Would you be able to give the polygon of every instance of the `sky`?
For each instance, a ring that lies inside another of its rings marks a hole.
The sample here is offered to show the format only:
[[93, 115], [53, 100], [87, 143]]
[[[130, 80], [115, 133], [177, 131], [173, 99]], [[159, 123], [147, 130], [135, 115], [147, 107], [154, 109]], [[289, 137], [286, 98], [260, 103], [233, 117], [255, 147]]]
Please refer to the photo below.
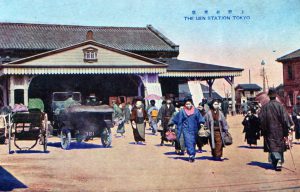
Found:
[[[242, 77], [236, 78], [235, 83], [249, 83], [249, 69], [251, 76], [251, 83], [256, 83], [262, 86], [262, 79], [260, 75], [262, 59], [266, 63], [265, 68], [269, 86], [276, 86], [282, 83], [282, 64], [274, 61], [278, 58], [300, 48], [300, 0], [184, 0], [71, 0], [0, 0], [0, 22], [37, 23], [106, 26], [146, 27], [149, 23], [178, 45], [180, 50], [179, 59], [194, 61], [240, 68], [244, 69]], [[215, 87], [222, 95], [231, 88], [225, 80], [216, 80]], [[230, 19], [216, 20], [219, 16]], [[187, 17], [193, 17], [193, 20], [188, 20]]]

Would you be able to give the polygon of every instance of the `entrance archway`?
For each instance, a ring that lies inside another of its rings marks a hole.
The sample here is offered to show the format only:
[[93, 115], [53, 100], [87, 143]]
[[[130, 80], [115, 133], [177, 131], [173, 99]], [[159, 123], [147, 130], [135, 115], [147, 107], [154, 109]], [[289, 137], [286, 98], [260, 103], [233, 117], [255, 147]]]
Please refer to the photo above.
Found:
[[140, 78], [137, 75], [113, 74], [106, 75], [102, 74], [100, 75], [46, 75], [34, 77], [31, 82], [28, 90], [29, 94], [29, 98], [38, 98], [42, 99], [45, 105], [45, 111], [49, 113], [51, 110], [51, 98], [53, 92], [81, 92], [83, 100], [88, 97], [90, 93], [95, 93], [98, 98], [103, 101], [104, 104], [109, 104], [109, 96], [120, 96], [133, 97], [138, 95], [138, 87], [140, 82]]

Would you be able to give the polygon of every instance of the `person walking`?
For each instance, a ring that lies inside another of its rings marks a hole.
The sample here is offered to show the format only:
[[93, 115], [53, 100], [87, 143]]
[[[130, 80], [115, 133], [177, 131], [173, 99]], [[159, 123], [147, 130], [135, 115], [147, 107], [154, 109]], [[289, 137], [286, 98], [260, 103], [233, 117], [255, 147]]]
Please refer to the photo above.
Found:
[[[196, 142], [199, 152], [202, 153], [203, 151], [203, 149], [202, 149], [204, 145], [208, 144], [208, 138], [200, 137], [197, 133], [196, 138]], [[206, 112], [204, 108], [204, 104], [201, 102], [200, 102], [197, 108], [202, 116], [204, 117], [206, 114]], [[200, 127], [199, 128], [200, 130]]]
[[158, 109], [155, 105], [155, 100], [151, 100], [150, 102], [150, 106], [147, 112], [148, 114], [149, 123], [152, 131], [153, 135], [157, 135], [157, 119], [159, 110]]
[[212, 155], [214, 160], [219, 161], [221, 161], [221, 157], [223, 156], [223, 147], [225, 146], [224, 139], [224, 135], [228, 132], [228, 128], [229, 128], [226, 120], [223, 114], [219, 109], [219, 104], [218, 100], [214, 99], [210, 102], [209, 108], [210, 106], [210, 110], [206, 113], [205, 118], [206, 127], [210, 129], [210, 133], [209, 141], [211, 148]]
[[225, 99], [223, 99], [221, 105], [221, 109], [223, 113], [225, 118], [227, 118], [227, 115], [229, 112], [228, 108], [229, 110], [229, 103], [227, 98]]
[[264, 151], [269, 153], [269, 162], [271, 162], [273, 166], [276, 171], [281, 171], [282, 166], [284, 162], [284, 153], [286, 150], [286, 139], [288, 135], [289, 129], [291, 126], [288, 114], [283, 105], [276, 101], [276, 92], [275, 88], [270, 88], [268, 92], [268, 97], [269, 95], [270, 100], [267, 104], [263, 105], [259, 114], [259, 118], [261, 123], [262, 135], [264, 138]]
[[165, 141], [169, 142], [168, 141], [166, 138], [166, 133], [169, 129], [168, 124], [171, 118], [173, 113], [175, 112], [175, 108], [173, 104], [172, 103], [171, 99], [167, 99], [166, 102], [166, 104], [162, 105], [162, 106], [159, 111], [158, 118], [159, 124], [161, 124], [163, 128], [163, 130], [161, 132], [161, 144], [159, 145], [163, 146]]
[[145, 141], [145, 128], [147, 116], [147, 114], [145, 110], [142, 106], [142, 101], [137, 101], [134, 108], [132, 110], [131, 116], [130, 118], [134, 136], [135, 144], [137, 144], [140, 142], [144, 143]]
[[178, 112], [174, 118], [172, 120], [172, 124], [174, 124], [178, 127], [177, 136], [177, 137], [179, 141], [181, 137], [184, 137], [184, 142], [187, 149], [187, 152], [189, 156], [189, 162], [194, 162], [196, 153], [195, 147], [196, 143], [196, 136], [197, 136], [200, 125], [205, 123], [204, 119], [198, 110], [193, 106], [192, 101], [191, 99], [186, 99], [185, 101], [184, 108]]
[[125, 123], [128, 124], [129, 124], [130, 117], [131, 113], [131, 109], [132, 109], [130, 102], [127, 102], [125, 106], [124, 112], [125, 116]]
[[257, 145], [257, 141], [260, 137], [260, 122], [258, 117], [256, 113], [256, 109], [255, 108], [251, 108], [248, 112], [244, 119], [242, 123], [244, 126], [243, 134], [244, 132], [245, 134], [245, 140], [251, 149], [252, 145]]
[[247, 114], [249, 108], [247, 102], [246, 103], [243, 99], [243, 103], [241, 105], [242, 112], [244, 116]]
[[[185, 151], [184, 137], [182, 135], [181, 133], [181, 135], [178, 139], [178, 137], [176, 137], [175, 144], [175, 153], [178, 155], [184, 155]], [[175, 102], [175, 111], [172, 116], [172, 117], [169, 122], [169, 126], [170, 126], [174, 129], [176, 136], [178, 133], [178, 125], [177, 127], [174, 123], [173, 125], [172, 122], [175, 116], [177, 115], [181, 108], [181, 106], [179, 102]]]
[[292, 117], [295, 127], [295, 140], [296, 138], [299, 143], [300, 135], [300, 96], [297, 96], [297, 102], [293, 107], [292, 113]]
[[123, 137], [125, 132], [125, 115], [122, 104], [118, 105], [120, 106], [117, 105], [116, 101], [111, 102], [113, 103], [113, 111], [114, 109], [113, 116], [113, 120], [116, 127], [117, 125], [116, 136], [119, 134], [120, 134], [122, 138]]

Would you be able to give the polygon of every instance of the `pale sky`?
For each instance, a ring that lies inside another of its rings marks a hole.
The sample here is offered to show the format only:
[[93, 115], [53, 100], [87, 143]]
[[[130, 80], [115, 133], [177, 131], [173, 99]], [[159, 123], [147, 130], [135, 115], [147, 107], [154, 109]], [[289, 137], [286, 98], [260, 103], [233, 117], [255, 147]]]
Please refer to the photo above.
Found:
[[[244, 68], [243, 76], [236, 79], [236, 83], [248, 83], [248, 70], [251, 70], [252, 82], [262, 86], [262, 79], [259, 75], [261, 67], [261, 60], [265, 61], [269, 86], [282, 84], [282, 65], [274, 60], [277, 58], [300, 48], [300, 0], [205, 0], [109, 0], [27, 0], [0, 0], [0, 22], [40, 23], [57, 24], [91, 25], [96, 26], [117, 26], [144, 27], [148, 24], [152, 25], [175, 43], [180, 45], [180, 59]], [[206, 16], [231, 16], [231, 20], [195, 20], [189, 21], [185, 20], [184, 16]], [[218, 80], [216, 86], [217, 90], [222, 90], [219, 94], [223, 95], [223, 82], [229, 88], [225, 81]], [[233, 20], [232, 16], [250, 16], [250, 19], [240, 20]], [[231, 10], [231, 15], [227, 12]]]

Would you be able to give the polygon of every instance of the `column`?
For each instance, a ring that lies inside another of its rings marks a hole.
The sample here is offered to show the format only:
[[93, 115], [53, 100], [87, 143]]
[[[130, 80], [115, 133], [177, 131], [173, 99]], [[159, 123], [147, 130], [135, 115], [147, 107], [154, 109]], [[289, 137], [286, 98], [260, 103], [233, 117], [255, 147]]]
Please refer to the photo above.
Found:
[[28, 88], [24, 88], [24, 105], [27, 106], [28, 106], [28, 99], [29, 101], [28, 94]]
[[12, 108], [15, 103], [15, 99], [14, 101], [15, 96], [14, 93], [14, 89], [10, 89], [9, 94], [9, 104]]
[[231, 91], [232, 107], [232, 115], [236, 115], [236, 110], [235, 103], [236, 105], [235, 94], [235, 90], [234, 77], [232, 76], [228, 77], [224, 77], [224, 78], [231, 86]]
[[236, 115], [236, 105], [235, 94], [235, 90], [234, 77], [232, 77], [231, 91], [232, 101], [232, 111], [233, 115]]

